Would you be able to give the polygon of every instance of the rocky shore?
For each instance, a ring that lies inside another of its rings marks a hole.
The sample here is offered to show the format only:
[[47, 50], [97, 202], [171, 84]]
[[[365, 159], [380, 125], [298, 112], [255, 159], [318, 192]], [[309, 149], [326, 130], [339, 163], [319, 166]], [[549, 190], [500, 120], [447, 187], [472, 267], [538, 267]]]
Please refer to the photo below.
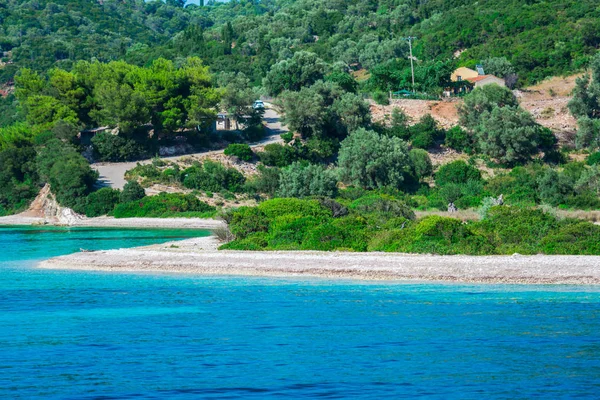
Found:
[[536, 284], [575, 284], [600, 285], [600, 257], [586, 256], [454, 256], [413, 255], [387, 253], [340, 253], [287, 251], [263, 252], [217, 251], [218, 243], [215, 237], [193, 239], [140, 248], [80, 253], [54, 258], [41, 263], [39, 267], [51, 269], [89, 270], [120, 272], [182, 273], [186, 274], [291, 277], [297, 276], [375, 280], [412, 281], [430, 281], [476, 283]]

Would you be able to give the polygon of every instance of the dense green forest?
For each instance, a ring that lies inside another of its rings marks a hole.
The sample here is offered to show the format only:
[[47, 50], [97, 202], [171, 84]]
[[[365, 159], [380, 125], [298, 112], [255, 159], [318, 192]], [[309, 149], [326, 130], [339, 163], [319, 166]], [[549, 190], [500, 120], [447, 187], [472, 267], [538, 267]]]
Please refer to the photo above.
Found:
[[4, 60], [13, 62], [0, 70], [0, 81], [6, 82], [20, 68], [25, 67], [40, 71], [55, 67], [68, 69], [78, 60], [105, 62], [122, 58], [140, 66], [162, 57], [174, 60], [179, 57], [200, 56], [215, 71], [243, 72], [258, 83], [274, 63], [288, 58], [298, 50], [310, 50], [328, 62], [342, 61], [356, 67], [389, 69], [391, 74], [400, 74], [405, 64], [395, 62], [397, 58], [405, 59], [407, 45], [403, 37], [416, 36], [415, 55], [424, 69], [431, 63], [448, 61], [458, 51], [465, 50], [455, 62], [468, 65], [490, 57], [506, 57], [515, 67], [523, 82], [531, 82], [552, 75], [563, 74], [582, 67], [600, 43], [600, 12], [594, 0], [507, 1], [481, 0], [432, 0], [427, 2], [411, 0], [238, 0], [206, 6], [189, 5], [185, 7], [178, 0], [158, 1], [77, 0], [31, 1], [1, 0], [0, 5], [0, 48], [5, 53]]

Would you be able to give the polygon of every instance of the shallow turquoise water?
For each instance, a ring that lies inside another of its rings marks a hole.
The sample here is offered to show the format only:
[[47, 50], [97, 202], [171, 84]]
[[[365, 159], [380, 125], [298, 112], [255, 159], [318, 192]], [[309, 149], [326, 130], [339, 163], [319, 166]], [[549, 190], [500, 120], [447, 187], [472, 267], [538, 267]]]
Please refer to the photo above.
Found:
[[36, 260], [77, 250], [132, 246], [188, 236], [194, 232], [174, 231], [14, 229], [0, 229], [0, 398], [89, 399], [136, 398], [404, 398], [418, 396], [443, 399], [516, 398], [598, 398], [600, 391], [600, 290], [593, 287], [407, 284], [317, 280], [214, 277], [52, 271], [33, 269]]

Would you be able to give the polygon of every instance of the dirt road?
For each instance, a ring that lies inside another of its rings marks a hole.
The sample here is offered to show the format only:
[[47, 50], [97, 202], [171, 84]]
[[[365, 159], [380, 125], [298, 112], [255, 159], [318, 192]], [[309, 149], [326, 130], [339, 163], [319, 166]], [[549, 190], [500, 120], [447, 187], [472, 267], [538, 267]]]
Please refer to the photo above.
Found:
[[[118, 189], [122, 189], [126, 182], [125, 177], [125, 173], [135, 167], [137, 163], [146, 164], [151, 162], [151, 160], [142, 160], [144, 161], [115, 163], [98, 163], [92, 164], [92, 167], [100, 173], [99, 182], [100, 186], [110, 187]], [[271, 106], [267, 104], [267, 108], [264, 115], [264, 120], [267, 131], [267, 136], [262, 140], [258, 142], [250, 144], [251, 147], [257, 147], [272, 143], [282, 142], [280, 135], [288, 131], [286, 127], [281, 124], [280, 116]], [[165, 157], [161, 158], [165, 160], [175, 161], [184, 157], [201, 155], [220, 154], [225, 150], [214, 150], [176, 156]]]

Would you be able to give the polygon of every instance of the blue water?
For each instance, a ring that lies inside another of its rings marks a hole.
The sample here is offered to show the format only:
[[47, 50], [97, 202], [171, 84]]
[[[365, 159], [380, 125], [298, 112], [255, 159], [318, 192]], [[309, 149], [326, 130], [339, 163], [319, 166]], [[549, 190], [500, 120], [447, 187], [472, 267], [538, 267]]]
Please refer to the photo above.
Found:
[[186, 237], [197, 233], [173, 231], [18, 229], [0, 229], [0, 398], [86, 399], [319, 398], [405, 398], [419, 396], [437, 399], [600, 398], [600, 290], [593, 287], [556, 286], [504, 286], [379, 283], [298, 279], [241, 278], [53, 271], [34, 269], [35, 260], [84, 248], [125, 247]]

